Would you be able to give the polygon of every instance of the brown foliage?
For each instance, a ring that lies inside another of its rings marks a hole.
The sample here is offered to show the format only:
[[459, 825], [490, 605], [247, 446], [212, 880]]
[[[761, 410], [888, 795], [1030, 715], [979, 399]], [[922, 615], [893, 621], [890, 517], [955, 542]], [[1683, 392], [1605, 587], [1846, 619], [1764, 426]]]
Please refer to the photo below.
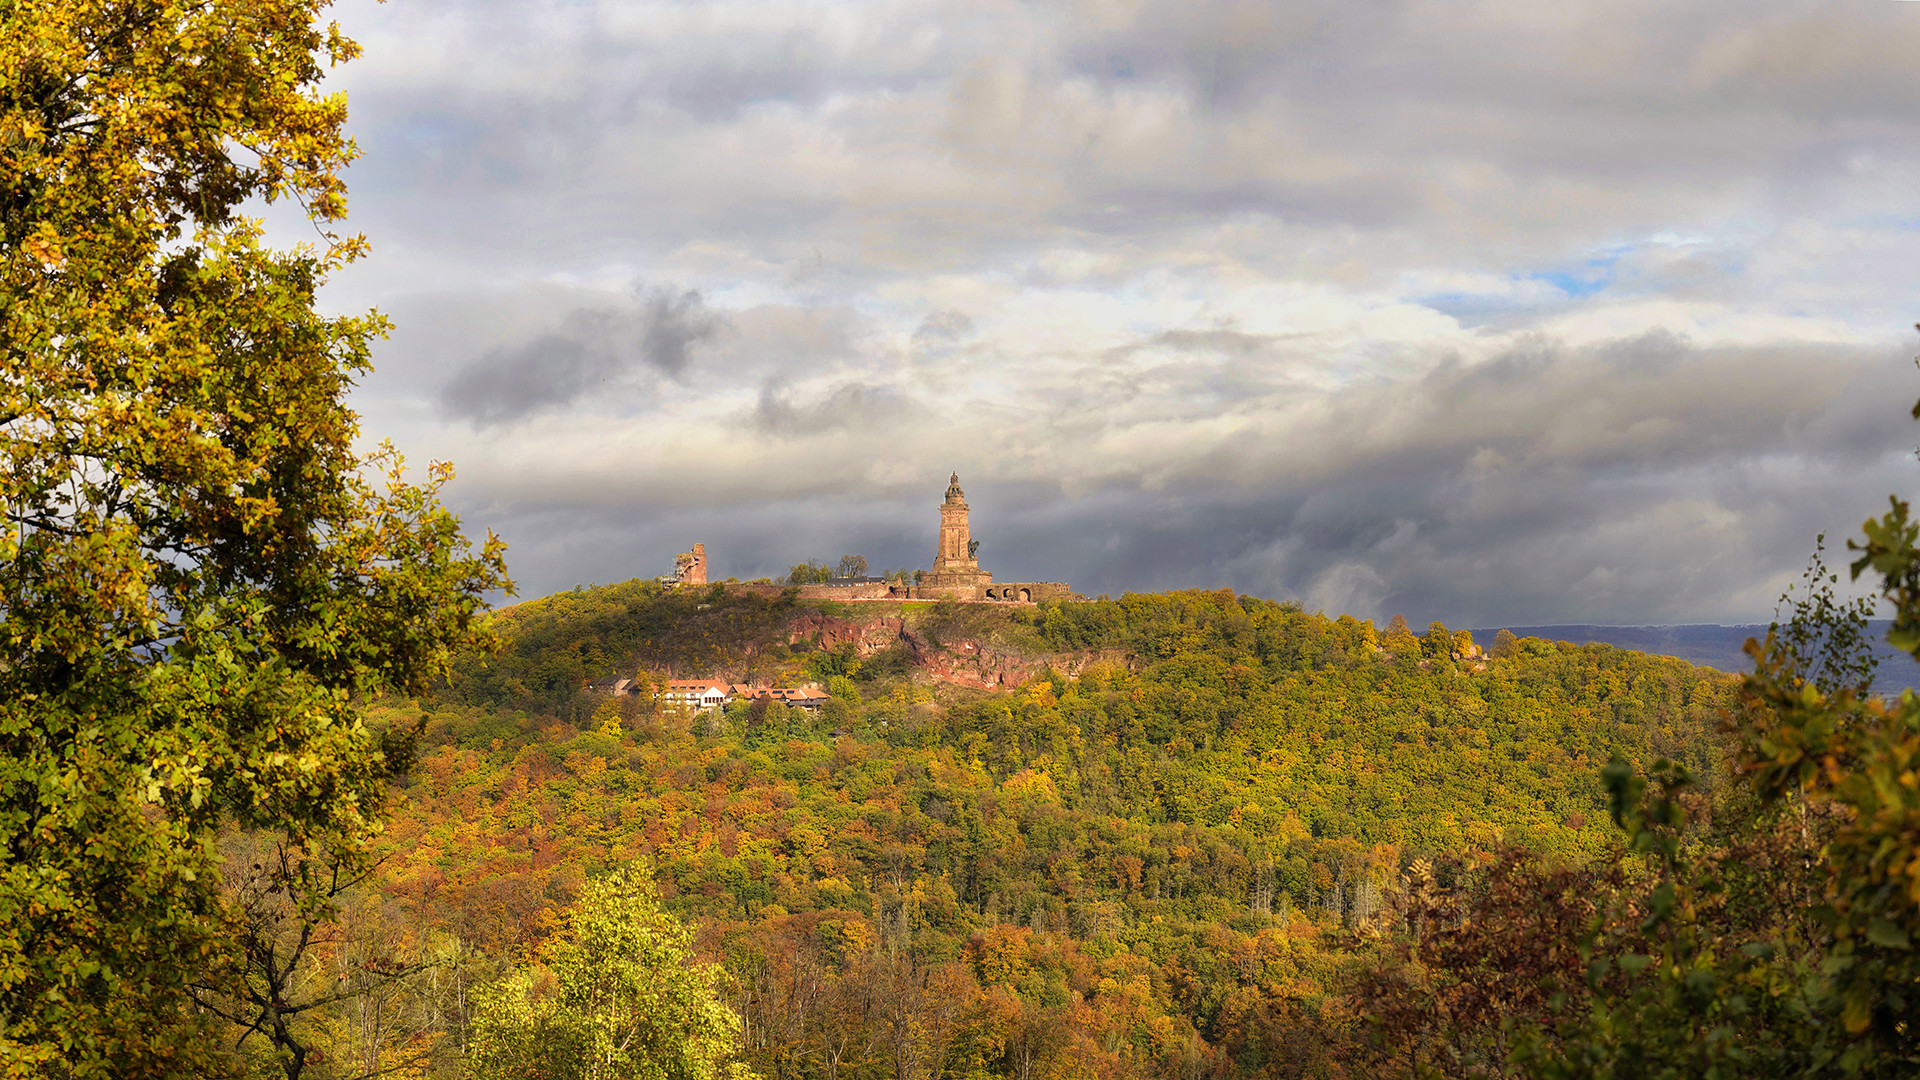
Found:
[[1548, 1022], [1552, 1013], [1581, 1006], [1587, 994], [1586, 963], [1577, 945], [1606, 912], [1607, 899], [1621, 894], [1624, 882], [1619, 867], [1544, 866], [1531, 853], [1508, 850], [1472, 877], [1474, 883], [1453, 889], [1441, 889], [1428, 862], [1416, 860], [1400, 897], [1410, 933], [1356, 978], [1352, 1005], [1366, 1017], [1374, 1037], [1370, 1045], [1372, 1063], [1380, 1072], [1405, 1070], [1405, 1075], [1506, 1076], [1504, 1031], [1515, 1022]]

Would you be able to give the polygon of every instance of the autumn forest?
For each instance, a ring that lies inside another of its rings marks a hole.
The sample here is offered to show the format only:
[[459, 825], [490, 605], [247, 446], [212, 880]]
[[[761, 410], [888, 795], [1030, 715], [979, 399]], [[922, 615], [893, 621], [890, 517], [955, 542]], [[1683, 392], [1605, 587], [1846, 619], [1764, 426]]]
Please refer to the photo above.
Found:
[[[399, 789], [377, 882], [356, 897], [344, 926], [411, 963], [435, 950], [460, 959], [383, 990], [385, 1004], [333, 1036], [372, 1055], [461, 1038], [460, 1010], [413, 1000], [430, 984], [485, 979], [531, 952], [588, 879], [626, 865], [650, 866], [665, 908], [697, 930], [697, 952], [720, 965], [722, 996], [744, 1021], [741, 1059], [763, 1077], [1210, 1076], [1363, 1075], [1387, 1044], [1355, 990], [1404, 933], [1417, 890], [1474, 879], [1512, 851], [1560, 865], [1588, 865], [1619, 844], [1599, 773], [1611, 759], [1685, 761], [1710, 778], [1722, 753], [1713, 731], [1733, 692], [1730, 677], [1667, 658], [1536, 640], [1503, 640], [1488, 651], [1438, 625], [1419, 635], [1228, 593], [1184, 593], [1020, 609], [928, 604], [906, 612], [901, 635], [881, 648], [850, 639], [872, 612], [636, 583], [559, 594], [502, 612], [503, 652], [465, 658], [436, 695], [381, 705], [383, 723], [421, 729], [417, 764]], [[641, 694], [594, 694], [581, 688], [609, 670], [653, 681], [669, 671], [746, 674], [829, 686], [834, 699], [815, 716], [773, 701], [698, 716]], [[1021, 684], [986, 691], [927, 676], [935, 654], [975, 673], [1011, 663], [1035, 673]]]

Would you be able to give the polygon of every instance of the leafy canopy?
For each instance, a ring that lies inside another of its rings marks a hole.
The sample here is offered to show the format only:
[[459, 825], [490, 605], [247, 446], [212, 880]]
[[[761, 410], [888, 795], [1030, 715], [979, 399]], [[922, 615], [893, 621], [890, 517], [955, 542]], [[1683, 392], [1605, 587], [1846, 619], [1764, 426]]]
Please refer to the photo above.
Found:
[[[645, 871], [622, 870], [588, 884], [558, 933], [543, 946], [544, 971], [523, 969], [489, 989], [478, 1005], [470, 1061], [476, 1077], [524, 1080], [600, 1080], [618, 1077], [642, 1080], [751, 1080], [753, 1073], [730, 1060], [738, 1041], [740, 1019], [713, 993], [717, 967], [693, 963], [687, 929], [658, 907]], [[551, 992], [537, 996], [533, 993], [538, 973], [551, 978]]]
[[[481, 595], [506, 583], [497, 541], [474, 553], [435, 494], [451, 471], [436, 464], [425, 487], [405, 482], [397, 455], [356, 453], [357, 421], [342, 399], [386, 324], [379, 315], [321, 316], [313, 299], [326, 274], [361, 254], [365, 242], [328, 231], [344, 215], [345, 99], [317, 91], [324, 67], [354, 57], [357, 47], [319, 17], [318, 0], [11, 0], [0, 5], [0, 848], [0, 1075], [145, 1076], [204, 1072], [211, 1052], [193, 1033], [190, 982], [219, 978], [227, 945], [208, 840], [219, 825], [271, 826], [351, 852], [376, 825], [386, 779], [407, 761], [406, 740], [368, 727], [354, 700], [386, 687], [422, 689], [453, 645], [472, 638]], [[320, 246], [275, 252], [238, 209], [249, 198], [298, 200], [320, 230]]]

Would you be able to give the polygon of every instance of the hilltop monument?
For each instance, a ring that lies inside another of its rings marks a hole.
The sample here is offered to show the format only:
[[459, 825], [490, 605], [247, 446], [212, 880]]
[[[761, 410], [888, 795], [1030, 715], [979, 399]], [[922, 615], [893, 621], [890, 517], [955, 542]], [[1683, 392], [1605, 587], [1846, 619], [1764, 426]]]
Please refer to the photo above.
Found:
[[[728, 581], [722, 584], [727, 590], [769, 596], [792, 595], [802, 599], [850, 601], [951, 600], [965, 602], [1030, 603], [1043, 600], [1077, 600], [1069, 585], [1059, 582], [994, 583], [992, 574], [980, 569], [970, 532], [969, 509], [956, 472], [952, 474], [940, 510], [938, 546], [932, 568], [916, 572], [911, 583], [862, 577], [838, 578], [799, 586], [775, 582], [743, 583]], [[678, 556], [674, 573], [661, 580], [671, 587], [703, 586], [709, 582], [705, 544], [695, 544], [692, 551]]]
[[[939, 546], [931, 569], [918, 581], [923, 588], [948, 590], [968, 590], [985, 587], [992, 583], [992, 575], [981, 570], [973, 553], [968, 517], [969, 510], [956, 473], [952, 474], [940, 511]], [[969, 592], [964, 598], [974, 598]]]

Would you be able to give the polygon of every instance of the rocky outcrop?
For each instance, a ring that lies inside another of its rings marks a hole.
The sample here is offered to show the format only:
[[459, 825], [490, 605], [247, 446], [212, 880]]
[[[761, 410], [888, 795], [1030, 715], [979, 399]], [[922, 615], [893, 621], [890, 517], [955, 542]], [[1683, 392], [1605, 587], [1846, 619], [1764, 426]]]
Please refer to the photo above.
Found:
[[814, 641], [819, 648], [833, 650], [851, 643], [857, 656], [864, 659], [898, 643], [905, 643], [915, 667], [931, 680], [974, 688], [997, 689], [1019, 686], [1041, 676], [1048, 668], [1057, 668], [1072, 676], [1094, 660], [1125, 661], [1122, 657], [1099, 655], [1048, 656], [1035, 657], [1002, 649], [971, 638], [941, 643], [908, 627], [902, 617], [847, 619], [816, 613], [798, 615], [788, 626], [787, 642]]
[[947, 644], [938, 644], [910, 630], [903, 629], [900, 635], [912, 652], [916, 666], [937, 681], [966, 686], [993, 689], [1013, 687], [1029, 682], [1044, 672], [1050, 664], [984, 647], [979, 642], [965, 639]]
[[863, 620], [848, 620], [817, 613], [808, 613], [795, 618], [788, 628], [789, 644], [805, 640], [812, 640], [822, 649], [835, 650], [848, 643], [854, 644], [858, 657], [868, 657], [898, 641], [905, 631], [905, 620], [899, 617], [880, 617]]

